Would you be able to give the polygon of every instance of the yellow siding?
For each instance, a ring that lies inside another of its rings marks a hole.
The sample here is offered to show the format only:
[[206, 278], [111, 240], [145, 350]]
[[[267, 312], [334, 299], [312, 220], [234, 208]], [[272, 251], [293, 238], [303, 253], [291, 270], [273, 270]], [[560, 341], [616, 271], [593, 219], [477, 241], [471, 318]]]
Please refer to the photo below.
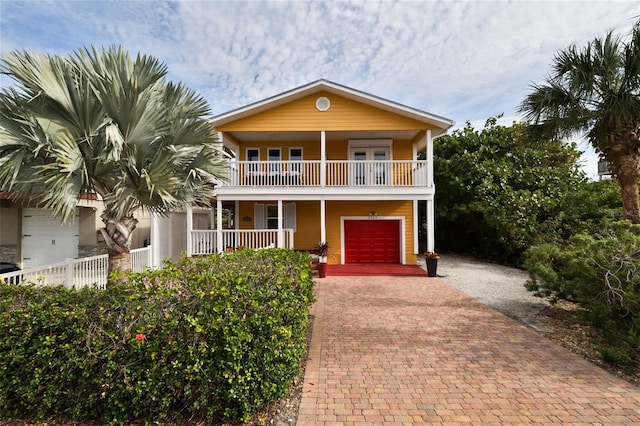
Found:
[[[407, 130], [432, 128], [428, 124], [392, 113], [326, 92], [319, 92], [252, 116], [240, 119], [217, 127], [216, 130], [224, 132], [235, 131], [288, 131], [351, 130]], [[315, 106], [316, 99], [322, 96], [326, 97], [332, 102], [329, 110], [324, 112], [318, 111]]]
[[406, 141], [395, 140], [393, 143], [393, 160], [412, 160], [413, 152], [413, 145], [411, 141]]
[[[413, 205], [411, 201], [326, 201], [327, 239], [330, 245], [328, 263], [335, 264], [340, 264], [342, 250], [340, 230], [340, 219], [344, 216], [368, 216], [369, 212], [375, 211], [380, 219], [388, 216], [405, 217], [405, 250], [407, 263], [411, 264], [416, 262], [416, 258], [413, 254]], [[312, 249], [320, 239], [320, 201], [297, 201], [296, 206], [297, 231], [294, 237], [294, 248], [304, 250]], [[253, 229], [253, 210], [254, 202], [240, 202], [240, 212], [239, 217], [241, 229]], [[246, 216], [251, 217], [251, 222], [245, 222], [241, 219]]]

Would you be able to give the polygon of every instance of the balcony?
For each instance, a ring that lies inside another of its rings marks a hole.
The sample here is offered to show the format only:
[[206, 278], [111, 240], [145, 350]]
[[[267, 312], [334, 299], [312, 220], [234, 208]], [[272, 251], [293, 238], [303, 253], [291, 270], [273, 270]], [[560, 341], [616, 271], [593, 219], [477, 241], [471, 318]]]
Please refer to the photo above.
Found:
[[427, 187], [427, 160], [399, 160], [369, 161], [347, 160], [328, 160], [323, 162], [319, 160], [307, 160], [305, 161], [237, 161], [230, 164], [228, 183], [222, 183], [221, 187], [358, 187], [366, 186], [373, 187]]

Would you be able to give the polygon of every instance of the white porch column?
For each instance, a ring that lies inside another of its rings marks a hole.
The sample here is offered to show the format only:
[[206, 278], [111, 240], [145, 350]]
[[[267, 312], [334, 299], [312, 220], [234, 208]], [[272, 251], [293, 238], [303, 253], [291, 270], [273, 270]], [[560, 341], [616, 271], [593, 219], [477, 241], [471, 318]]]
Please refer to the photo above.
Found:
[[283, 217], [284, 213], [283, 208], [283, 203], [282, 199], [278, 199], [277, 207], [278, 211], [278, 218], [277, 241], [277, 248], [284, 248], [284, 237], [283, 224], [284, 222]]
[[435, 243], [435, 238], [434, 234], [435, 230], [434, 222], [435, 218], [434, 209], [434, 203], [433, 199], [428, 199], [426, 202], [426, 207], [427, 229], [427, 251], [434, 251]]
[[223, 246], [222, 223], [222, 202], [218, 198], [216, 201], [216, 238], [217, 252], [222, 253], [225, 249]]
[[413, 248], [414, 253], [419, 254], [419, 241], [418, 237], [420, 224], [419, 223], [418, 204], [418, 200], [414, 199], [412, 203], [413, 205], [413, 242], [414, 250]]
[[326, 203], [324, 199], [324, 198], [320, 200], [320, 224], [321, 228], [320, 241], [322, 242], [326, 242], [326, 212], [325, 214], [326, 207]]
[[321, 153], [320, 176], [320, 186], [325, 188], [326, 184], [326, 134], [324, 130], [321, 133]]
[[193, 239], [192, 230], [193, 232], [193, 213], [192, 208], [189, 204], [187, 207], [186, 215], [187, 233], [186, 239], [187, 241], [187, 257], [191, 257], [193, 253], [192, 241]]
[[209, 229], [213, 230], [214, 228], [215, 230], [215, 210], [214, 208], [210, 208], [209, 211]]
[[434, 166], [433, 163], [433, 143], [432, 134], [431, 130], [427, 130], [426, 139], [426, 150], [427, 172], [427, 187], [433, 187], [433, 176], [434, 178], [433, 171]]
[[151, 257], [151, 264], [152, 268], [158, 268], [161, 266], [160, 253], [160, 239], [159, 232], [158, 219], [156, 215], [152, 213], [150, 216], [150, 235]]

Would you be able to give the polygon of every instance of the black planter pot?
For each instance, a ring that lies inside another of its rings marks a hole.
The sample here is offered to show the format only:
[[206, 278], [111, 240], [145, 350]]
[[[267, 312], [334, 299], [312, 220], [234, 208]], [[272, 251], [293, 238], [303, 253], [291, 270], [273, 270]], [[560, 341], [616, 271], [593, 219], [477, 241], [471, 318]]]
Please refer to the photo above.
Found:
[[426, 258], [427, 274], [428, 277], [436, 277], [437, 275], [437, 267], [438, 259], [428, 258]]

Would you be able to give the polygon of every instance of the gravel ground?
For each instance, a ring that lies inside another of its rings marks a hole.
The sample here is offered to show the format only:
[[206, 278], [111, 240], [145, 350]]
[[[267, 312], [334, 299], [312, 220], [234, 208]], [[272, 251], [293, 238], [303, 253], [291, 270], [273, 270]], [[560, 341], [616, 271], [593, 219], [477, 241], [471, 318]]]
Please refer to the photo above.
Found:
[[[528, 274], [522, 270], [480, 261], [472, 258], [454, 255], [441, 255], [438, 265], [437, 276], [448, 284], [456, 288], [503, 313], [539, 331], [547, 332], [548, 330], [538, 321], [537, 316], [550, 305], [548, 301], [534, 296], [524, 288], [524, 284], [528, 278]], [[423, 259], [421, 267], [425, 268]]]

